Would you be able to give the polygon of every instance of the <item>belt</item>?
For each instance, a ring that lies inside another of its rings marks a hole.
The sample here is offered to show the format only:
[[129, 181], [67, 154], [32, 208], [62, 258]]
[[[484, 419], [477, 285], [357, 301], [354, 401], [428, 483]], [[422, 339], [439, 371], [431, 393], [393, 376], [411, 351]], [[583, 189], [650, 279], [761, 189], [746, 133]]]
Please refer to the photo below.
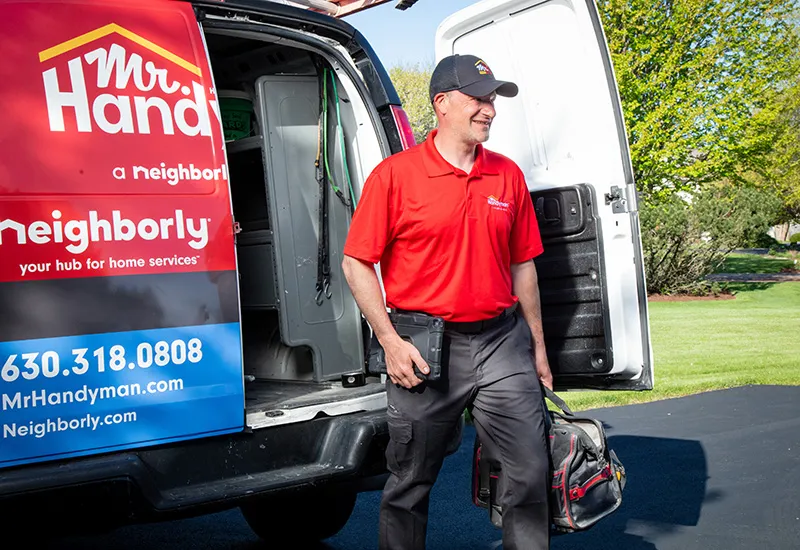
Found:
[[[445, 330], [468, 334], [476, 334], [486, 331], [512, 316], [518, 307], [518, 303], [515, 303], [500, 314], [495, 317], [483, 320], [462, 322], [456, 321], [445, 321]], [[391, 310], [398, 313], [425, 313], [398, 309]]]
[[519, 305], [516, 303], [495, 317], [483, 320], [462, 322], [452, 321], [445, 321], [445, 329], [466, 334], [474, 334], [483, 332], [496, 326], [513, 315]]

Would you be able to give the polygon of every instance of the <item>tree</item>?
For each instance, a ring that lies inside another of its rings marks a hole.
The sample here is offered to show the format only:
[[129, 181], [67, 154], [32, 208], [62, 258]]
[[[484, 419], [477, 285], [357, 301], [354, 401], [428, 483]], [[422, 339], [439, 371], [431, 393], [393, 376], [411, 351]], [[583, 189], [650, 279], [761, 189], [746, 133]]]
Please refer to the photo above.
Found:
[[772, 107], [798, 73], [796, 54], [798, 42], [792, 17], [796, 14], [796, 0], [597, 0], [616, 73], [628, 131], [635, 176], [645, 199], [682, 190], [696, 189], [706, 183], [728, 179], [740, 182], [744, 173], [756, 169], [770, 151], [776, 129], [764, 123], [758, 125], [758, 133], [751, 130], [759, 117], [769, 119]]
[[391, 68], [389, 72], [390, 76], [403, 104], [404, 109], [408, 115], [417, 143], [424, 141], [431, 130], [435, 128], [437, 124], [436, 118], [430, 101], [428, 89], [433, 68], [417, 64], [408, 66], [399, 66]]
[[[787, 232], [789, 223], [800, 219], [800, 79], [794, 86], [788, 89], [760, 119], [759, 123], [768, 126], [775, 137], [763, 159], [763, 163], [755, 168], [753, 179], [761, 188], [771, 191], [782, 200], [782, 208], [777, 221], [786, 225]], [[758, 132], [757, 127], [753, 132]]]
[[708, 289], [702, 279], [716, 267], [731, 249], [757, 239], [774, 223], [792, 214], [790, 206], [800, 174], [797, 115], [800, 66], [798, 62], [797, 0], [597, 0], [620, 91], [637, 185], [641, 192], [641, 225], [649, 292], [693, 292]]

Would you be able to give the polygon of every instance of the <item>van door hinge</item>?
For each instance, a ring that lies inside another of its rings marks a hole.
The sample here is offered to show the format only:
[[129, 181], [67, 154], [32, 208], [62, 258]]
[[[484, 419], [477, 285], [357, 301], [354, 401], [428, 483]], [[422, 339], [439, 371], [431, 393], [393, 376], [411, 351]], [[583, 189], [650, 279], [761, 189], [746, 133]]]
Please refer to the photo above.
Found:
[[612, 205], [612, 210], [614, 214], [618, 214], [630, 212], [627, 194], [623, 189], [617, 186], [612, 186], [610, 193], [605, 193], [605, 205]]

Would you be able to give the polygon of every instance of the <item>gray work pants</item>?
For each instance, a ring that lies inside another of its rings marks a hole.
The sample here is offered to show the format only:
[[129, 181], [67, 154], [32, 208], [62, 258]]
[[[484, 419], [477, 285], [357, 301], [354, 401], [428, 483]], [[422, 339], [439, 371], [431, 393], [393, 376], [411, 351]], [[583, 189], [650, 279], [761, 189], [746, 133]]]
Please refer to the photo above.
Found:
[[502, 470], [499, 503], [503, 510], [503, 550], [540, 550], [549, 548], [549, 511], [548, 507], [549, 465], [542, 391], [533, 361], [531, 332], [527, 324], [516, 312], [484, 332], [472, 335], [446, 330], [442, 380], [432, 383], [425, 382], [410, 391], [387, 380], [390, 442], [386, 454], [390, 476], [384, 489], [380, 510], [379, 545], [380, 550], [420, 550], [425, 548], [430, 490], [436, 480], [459, 418], [465, 408], [470, 408], [478, 435], [491, 454], [499, 459]]

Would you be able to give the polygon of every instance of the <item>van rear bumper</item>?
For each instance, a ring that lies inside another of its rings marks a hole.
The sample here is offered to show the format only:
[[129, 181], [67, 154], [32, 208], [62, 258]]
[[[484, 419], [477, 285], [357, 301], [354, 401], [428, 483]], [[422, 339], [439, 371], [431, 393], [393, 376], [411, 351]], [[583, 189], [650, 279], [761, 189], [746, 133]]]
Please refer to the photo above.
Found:
[[388, 439], [386, 411], [381, 410], [331, 417], [323, 417], [305, 422], [133, 451], [0, 470], [0, 517], [10, 525], [28, 518], [59, 518], [71, 527], [90, 519], [89, 524], [119, 524], [193, 516], [237, 506], [249, 497], [276, 494], [288, 490], [301, 490], [332, 483], [345, 485], [356, 491], [380, 488], [386, 472], [384, 453]]

